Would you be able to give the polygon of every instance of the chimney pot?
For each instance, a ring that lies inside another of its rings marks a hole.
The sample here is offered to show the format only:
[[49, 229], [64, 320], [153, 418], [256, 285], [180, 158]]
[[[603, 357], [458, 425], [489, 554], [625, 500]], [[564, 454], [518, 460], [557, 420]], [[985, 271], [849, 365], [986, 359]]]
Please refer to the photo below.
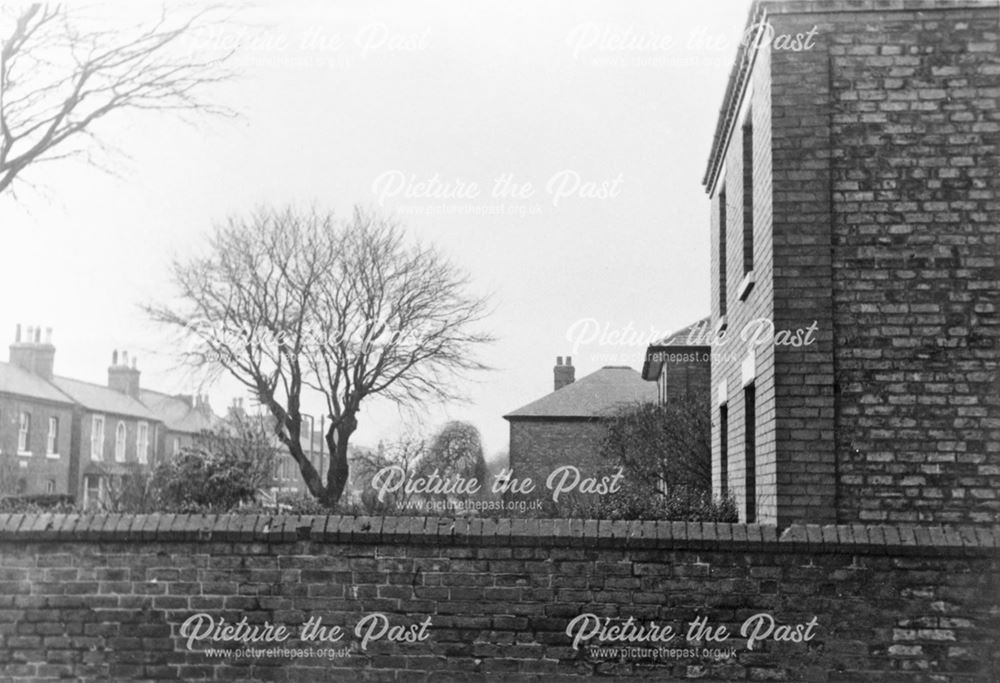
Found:
[[26, 335], [26, 343], [31, 343], [33, 339], [33, 326], [29, 325], [26, 330], [27, 334]]
[[39, 344], [41, 343], [41, 334], [42, 330], [41, 326], [36, 326], [35, 331], [34, 343]]
[[571, 357], [565, 357], [565, 364], [562, 357], [561, 355], [557, 359], [557, 363], [553, 371], [554, 375], [554, 392], [575, 381], [575, 370], [571, 364]]
[[133, 356], [132, 361], [132, 369], [135, 370], [137, 369], [137, 357]]
[[114, 349], [112, 356], [112, 366], [117, 366], [118, 364], [118, 351]]
[[15, 343], [21, 343], [22, 328], [20, 323], [19, 322], [16, 326]]
[[52, 342], [52, 337], [53, 329], [47, 326], [45, 336], [45, 343], [51, 346]]
[[572, 366], [572, 358], [569, 356], [568, 355], [565, 359], [565, 365], [568, 366]]
[[123, 350], [122, 353], [122, 365], [126, 367], [127, 367], [129, 363], [127, 350]]

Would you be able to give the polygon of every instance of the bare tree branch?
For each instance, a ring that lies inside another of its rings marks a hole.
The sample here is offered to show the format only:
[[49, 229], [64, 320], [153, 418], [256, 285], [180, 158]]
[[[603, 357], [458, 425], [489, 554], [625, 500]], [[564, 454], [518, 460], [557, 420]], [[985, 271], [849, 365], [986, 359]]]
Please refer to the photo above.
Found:
[[168, 22], [165, 11], [157, 22], [131, 29], [90, 28], [84, 16], [70, 13], [65, 7], [34, 3], [17, 12], [0, 10], [0, 194], [13, 184], [25, 170], [41, 161], [78, 156], [88, 159], [88, 141], [93, 142], [95, 123], [116, 111], [147, 110], [233, 115], [234, 111], [201, 98], [203, 89], [233, 76], [224, 66], [231, 53], [200, 56], [182, 49], [181, 42], [196, 29], [212, 23], [221, 9], [217, 6], [201, 9], [178, 21]]
[[[152, 318], [181, 333], [182, 359], [192, 366], [226, 372], [248, 388], [275, 419], [274, 432], [299, 466], [309, 492], [331, 508], [340, 498], [349, 477], [348, 441], [357, 428], [362, 403], [368, 396], [381, 396], [402, 405], [461, 398], [454, 381], [469, 372], [488, 369], [473, 356], [476, 348], [494, 339], [476, 328], [486, 315], [486, 300], [467, 295], [468, 277], [431, 247], [408, 244], [400, 228], [386, 219], [357, 208], [348, 221], [335, 221], [333, 215], [287, 209], [259, 209], [246, 218], [232, 217], [214, 233], [208, 256], [174, 264], [174, 279], [179, 293], [175, 302], [146, 307]], [[331, 459], [324, 482], [301, 447], [303, 396], [321, 395], [331, 423], [325, 436]]]

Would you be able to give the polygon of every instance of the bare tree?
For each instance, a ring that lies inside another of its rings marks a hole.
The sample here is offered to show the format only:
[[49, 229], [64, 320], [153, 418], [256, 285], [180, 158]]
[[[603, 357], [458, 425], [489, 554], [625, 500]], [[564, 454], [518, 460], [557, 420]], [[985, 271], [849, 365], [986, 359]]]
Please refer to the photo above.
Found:
[[[215, 231], [208, 256], [174, 264], [173, 274], [180, 294], [175, 303], [146, 307], [153, 319], [180, 331], [188, 346], [180, 352], [189, 365], [225, 371], [245, 385], [276, 420], [275, 433], [298, 464], [309, 492], [330, 508], [339, 501], [349, 476], [348, 441], [357, 428], [362, 400], [375, 395], [403, 404], [460, 398], [453, 381], [467, 371], [487, 369], [473, 355], [479, 345], [493, 340], [491, 336], [475, 329], [486, 313], [486, 299], [467, 295], [468, 277], [432, 247], [408, 243], [395, 223], [357, 208], [350, 220], [339, 222], [330, 214], [289, 210], [260, 209], [246, 218], [234, 217]], [[303, 398], [310, 394], [323, 398], [330, 424], [325, 436], [331, 460], [325, 483], [304, 453], [300, 442]]]
[[87, 142], [104, 149], [94, 130], [94, 124], [115, 111], [150, 110], [189, 112], [233, 113], [227, 108], [211, 104], [200, 97], [203, 87], [231, 76], [223, 66], [229, 54], [208, 53], [200, 58], [180, 44], [198, 28], [212, 22], [218, 7], [203, 9], [175, 22], [168, 19], [164, 11], [154, 23], [129, 29], [98, 28], [82, 14], [72, 14], [63, 6], [36, 3], [0, 11], [0, 194], [31, 165], [79, 155], [94, 164]]
[[440, 429], [431, 442], [427, 455], [420, 463], [421, 473], [428, 473], [436, 469], [444, 476], [457, 475], [467, 479], [476, 479], [483, 489], [488, 489], [491, 482], [487, 480], [488, 473], [483, 451], [480, 431], [472, 423], [453, 420], [448, 422]]

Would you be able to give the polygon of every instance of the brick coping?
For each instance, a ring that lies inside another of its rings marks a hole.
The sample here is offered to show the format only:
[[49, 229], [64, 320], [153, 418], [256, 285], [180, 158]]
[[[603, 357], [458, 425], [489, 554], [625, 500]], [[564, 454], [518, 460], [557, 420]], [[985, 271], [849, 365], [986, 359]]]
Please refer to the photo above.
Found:
[[545, 519], [277, 515], [123, 514], [24, 514], [0, 513], [0, 543], [31, 541], [64, 542], [178, 542], [182, 541], [283, 543], [305, 541], [332, 543], [568, 547], [771, 552], [776, 551], [801, 551], [824, 554], [927, 555], [963, 556], [1000, 555], [1000, 527], [889, 525], [854, 524], [846, 525], [793, 525], [783, 529], [766, 525], [688, 522]]

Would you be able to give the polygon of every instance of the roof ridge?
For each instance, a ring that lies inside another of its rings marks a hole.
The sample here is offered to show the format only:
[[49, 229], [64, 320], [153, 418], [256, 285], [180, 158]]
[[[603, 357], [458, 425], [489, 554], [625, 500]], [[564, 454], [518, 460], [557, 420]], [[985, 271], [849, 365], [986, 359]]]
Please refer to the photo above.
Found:
[[60, 388], [51, 381], [34, 373], [9, 362], [4, 361], [0, 361], [0, 364], [6, 366], [11, 370], [21, 374], [32, 380], [36, 380], [54, 391], [61, 396], [65, 398], [66, 402], [72, 405], [78, 404], [78, 401]]
[[[575, 381], [525, 404], [503, 416], [507, 418], [538, 417], [560, 418], [577, 417], [600, 417], [607, 414], [621, 404], [655, 400], [657, 389], [655, 383], [645, 381], [637, 370], [629, 366], [613, 366], [600, 368]], [[629, 371], [622, 374], [621, 370]]]

